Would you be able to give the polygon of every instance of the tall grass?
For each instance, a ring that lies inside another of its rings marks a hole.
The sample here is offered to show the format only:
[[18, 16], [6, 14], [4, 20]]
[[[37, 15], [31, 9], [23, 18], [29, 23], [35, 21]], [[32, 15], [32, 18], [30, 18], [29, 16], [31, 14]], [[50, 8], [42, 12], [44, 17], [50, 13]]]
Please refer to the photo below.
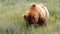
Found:
[[[0, 0], [0, 34], [60, 34], [60, 0]], [[42, 27], [34, 28], [32, 27], [28, 29], [26, 28], [26, 24], [24, 20], [23, 15], [26, 11], [27, 10], [30, 3], [33, 3], [31, 2], [35, 2], [39, 4], [40, 3], [42, 3], [48, 8], [50, 15], [49, 21], [47, 26], [46, 27]]]

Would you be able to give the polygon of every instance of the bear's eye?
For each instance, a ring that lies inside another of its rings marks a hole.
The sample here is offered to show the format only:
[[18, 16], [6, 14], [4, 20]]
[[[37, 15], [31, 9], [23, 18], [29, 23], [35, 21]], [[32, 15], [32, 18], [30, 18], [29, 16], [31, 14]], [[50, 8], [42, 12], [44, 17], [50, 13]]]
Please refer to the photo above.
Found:
[[34, 19], [34, 16], [33, 17]]
[[35, 16], [34, 16], [31, 18], [35, 20]]
[[34, 16], [35, 19], [37, 16]]

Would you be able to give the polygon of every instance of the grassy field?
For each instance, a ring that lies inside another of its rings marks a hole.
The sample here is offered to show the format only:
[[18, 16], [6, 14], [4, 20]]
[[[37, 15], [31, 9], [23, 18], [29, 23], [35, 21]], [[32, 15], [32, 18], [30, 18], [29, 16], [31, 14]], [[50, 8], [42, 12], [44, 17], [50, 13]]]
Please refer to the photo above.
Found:
[[[0, 34], [60, 34], [60, 0], [0, 0]], [[46, 27], [42, 27], [34, 28], [33, 27], [28, 29], [26, 28], [26, 24], [24, 20], [22, 15], [25, 13], [30, 3], [33, 3], [31, 2], [35, 2], [39, 4], [40, 3], [42, 3], [48, 8], [50, 15], [49, 21], [47, 26]]]

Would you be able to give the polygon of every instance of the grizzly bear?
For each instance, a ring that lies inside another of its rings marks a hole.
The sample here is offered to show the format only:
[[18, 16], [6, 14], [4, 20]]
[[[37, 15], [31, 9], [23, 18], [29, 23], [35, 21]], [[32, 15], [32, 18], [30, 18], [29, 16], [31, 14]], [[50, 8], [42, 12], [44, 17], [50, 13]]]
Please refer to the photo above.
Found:
[[31, 3], [29, 6], [29, 7], [25, 14], [23, 15], [27, 25], [27, 27], [30, 27], [31, 25], [35, 26], [39, 25], [44, 26], [47, 24], [49, 16], [49, 13], [46, 7], [42, 4], [40, 4], [40, 5], [35, 3]]

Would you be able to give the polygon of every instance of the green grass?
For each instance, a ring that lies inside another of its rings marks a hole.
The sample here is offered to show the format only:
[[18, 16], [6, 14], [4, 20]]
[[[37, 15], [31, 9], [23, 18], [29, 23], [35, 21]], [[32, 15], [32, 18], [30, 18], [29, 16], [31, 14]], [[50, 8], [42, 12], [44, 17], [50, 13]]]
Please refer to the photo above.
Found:
[[[0, 0], [0, 34], [60, 34], [60, 0]], [[48, 20], [48, 25], [46, 27], [42, 27], [34, 28], [32, 27], [28, 29], [26, 28], [26, 24], [23, 18], [23, 14], [25, 13], [28, 8], [28, 7], [31, 2], [35, 2], [39, 4], [40, 3], [44, 3], [44, 5], [48, 8], [50, 15], [49, 22]]]

